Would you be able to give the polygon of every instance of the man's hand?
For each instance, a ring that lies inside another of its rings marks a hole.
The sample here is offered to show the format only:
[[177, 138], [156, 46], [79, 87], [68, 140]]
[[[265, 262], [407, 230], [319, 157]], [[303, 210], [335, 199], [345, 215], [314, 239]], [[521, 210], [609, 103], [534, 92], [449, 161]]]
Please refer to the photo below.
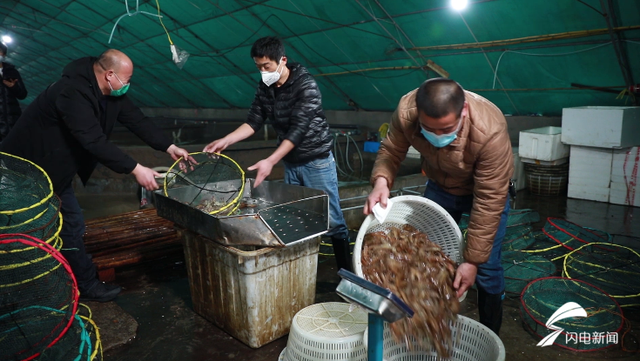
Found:
[[228, 146], [232, 144], [230, 140], [227, 139], [227, 137], [223, 137], [225, 138], [218, 139], [208, 144], [203, 150], [203, 152], [214, 153], [219, 153], [226, 149]]
[[135, 177], [137, 182], [148, 191], [152, 191], [158, 189], [159, 187], [156, 181], [155, 177], [160, 177], [161, 175], [157, 172], [149, 168], [143, 166], [138, 163], [132, 172]]
[[12, 88], [18, 81], [18, 79], [13, 79], [11, 80], [3, 80], [3, 82], [7, 87]]
[[188, 160], [192, 157], [189, 154], [189, 152], [182, 148], [177, 147], [174, 143], [165, 151], [172, 157], [173, 160], [177, 160], [182, 157], [183, 159]]
[[457, 268], [453, 286], [457, 291], [457, 297], [460, 298], [475, 282], [476, 277], [477, 273], [477, 265], [470, 263], [464, 262]]
[[250, 171], [257, 170], [257, 174], [254, 183], [254, 188], [258, 186], [271, 172], [274, 165], [269, 159], [264, 159], [246, 169]]
[[382, 177], [376, 179], [373, 190], [368, 197], [366, 202], [364, 206], [363, 213], [366, 215], [371, 214], [373, 208], [377, 203], [381, 203], [382, 207], [386, 209], [387, 203], [390, 193], [387, 180]]

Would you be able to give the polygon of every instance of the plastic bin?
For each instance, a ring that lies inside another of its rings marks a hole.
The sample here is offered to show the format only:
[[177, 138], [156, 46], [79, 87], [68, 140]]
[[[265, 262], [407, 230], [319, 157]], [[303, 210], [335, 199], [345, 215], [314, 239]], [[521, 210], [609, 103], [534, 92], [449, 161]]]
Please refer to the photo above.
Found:
[[562, 128], [558, 127], [547, 126], [523, 131], [519, 132], [519, 157], [545, 161], [552, 161], [568, 157], [569, 155], [569, 147], [561, 142], [561, 136]]
[[184, 249], [194, 311], [250, 347], [258, 348], [289, 333], [292, 320], [297, 312], [314, 303], [315, 295], [320, 237], [294, 242], [280, 248], [262, 248], [258, 249], [254, 246], [238, 246], [244, 249], [222, 245], [186, 229], [179, 228], [178, 232], [184, 244]]

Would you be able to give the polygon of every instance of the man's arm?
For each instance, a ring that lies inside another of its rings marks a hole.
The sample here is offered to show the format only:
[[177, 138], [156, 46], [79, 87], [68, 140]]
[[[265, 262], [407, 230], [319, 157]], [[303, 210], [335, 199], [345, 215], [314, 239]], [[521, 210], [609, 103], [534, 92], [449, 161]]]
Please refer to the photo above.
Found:
[[507, 202], [509, 182], [513, 171], [512, 149], [508, 134], [505, 129], [490, 139], [480, 152], [476, 161], [474, 173], [474, 197], [467, 234], [467, 245], [464, 252], [464, 257], [466, 261], [478, 264], [486, 262], [489, 258], [502, 213]]
[[153, 149], [165, 152], [172, 145], [172, 141], [161, 129], [156, 126], [150, 118], [144, 115], [140, 109], [125, 95], [121, 99], [117, 99], [120, 106], [120, 111], [117, 120], [147, 144], [153, 148]]
[[223, 151], [229, 146], [245, 139], [251, 136], [256, 132], [254, 130], [249, 124], [245, 123], [239, 127], [231, 133], [224, 137], [216, 140], [208, 144], [202, 151], [212, 153], [216, 152], [218, 153]]
[[63, 122], [70, 132], [73, 137], [79, 142], [81, 146], [95, 157], [101, 163], [117, 173], [128, 174], [132, 172], [138, 163], [108, 140], [100, 124], [99, 120], [95, 117], [93, 108], [90, 101], [82, 94], [75, 89], [69, 87], [62, 91], [56, 100], [56, 107], [58, 112], [61, 116]]

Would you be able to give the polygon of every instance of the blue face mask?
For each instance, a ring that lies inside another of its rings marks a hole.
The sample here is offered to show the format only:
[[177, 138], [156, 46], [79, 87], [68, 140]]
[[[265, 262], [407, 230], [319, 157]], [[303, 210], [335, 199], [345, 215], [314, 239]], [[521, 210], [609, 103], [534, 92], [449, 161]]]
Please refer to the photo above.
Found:
[[431, 144], [437, 148], [441, 148], [446, 146], [452, 143], [457, 137], [457, 132], [459, 131], [462, 121], [460, 118], [459, 124], [457, 128], [454, 132], [448, 134], [436, 135], [435, 133], [427, 131], [421, 126], [421, 133]]

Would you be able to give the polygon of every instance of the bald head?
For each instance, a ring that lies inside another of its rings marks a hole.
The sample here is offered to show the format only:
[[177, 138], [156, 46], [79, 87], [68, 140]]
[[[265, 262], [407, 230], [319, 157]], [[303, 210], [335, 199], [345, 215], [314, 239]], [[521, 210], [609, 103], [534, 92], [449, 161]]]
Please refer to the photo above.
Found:
[[108, 49], [100, 55], [97, 61], [100, 66], [105, 70], [112, 70], [116, 72], [127, 69], [132, 69], [133, 65], [131, 59], [127, 55], [120, 51], [115, 49]]
[[93, 68], [100, 88], [103, 94], [110, 95], [112, 90], [116, 90], [129, 83], [133, 73], [133, 64], [131, 60], [127, 55], [120, 51], [115, 49], [109, 49], [102, 53], [95, 62]]

